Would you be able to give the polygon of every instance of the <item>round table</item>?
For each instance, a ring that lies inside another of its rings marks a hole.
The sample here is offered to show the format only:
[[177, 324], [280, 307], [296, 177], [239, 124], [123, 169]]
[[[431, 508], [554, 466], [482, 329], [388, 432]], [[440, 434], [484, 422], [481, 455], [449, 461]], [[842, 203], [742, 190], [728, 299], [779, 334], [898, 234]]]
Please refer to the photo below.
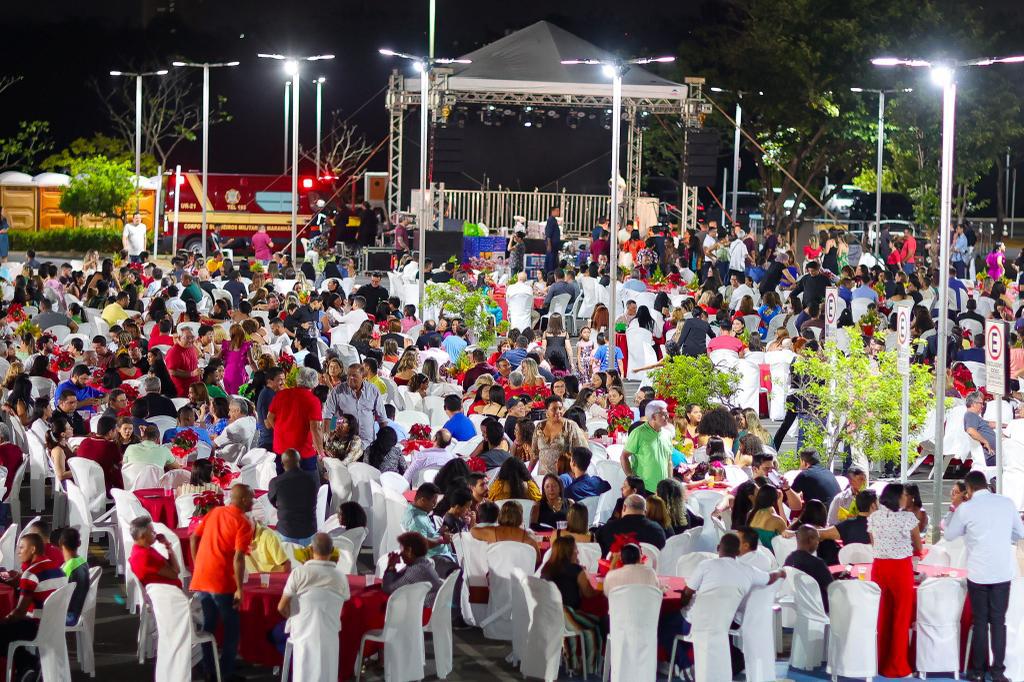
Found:
[[[682, 593], [686, 586], [685, 578], [670, 576], [657, 576], [663, 592], [661, 613], [681, 610], [683, 605], [682, 600]], [[584, 598], [581, 603], [581, 609], [596, 616], [604, 616], [608, 614], [608, 601], [606, 596], [603, 592], [604, 576], [588, 572], [587, 576], [591, 585], [598, 593], [588, 598]]]
[[[243, 589], [243, 598], [240, 607], [240, 639], [239, 654], [245, 661], [271, 667], [282, 665], [282, 657], [266, 636], [283, 618], [276, 610], [289, 574], [283, 573], [266, 574], [270, 577], [269, 587], [263, 587], [260, 583], [260, 575], [252, 575]], [[367, 631], [383, 627], [388, 597], [383, 591], [378, 580], [372, 577], [372, 585], [367, 585], [367, 576], [353, 576], [348, 577], [350, 598], [343, 604], [339, 637], [339, 680], [345, 680], [354, 676], [354, 667], [362, 637]], [[367, 645], [366, 656], [376, 650], [379, 645]]]
[[[173, 529], [178, 528], [178, 520], [175, 502], [176, 497], [173, 490], [166, 490], [160, 488], [134, 489], [136, 496], [153, 521], [161, 523]], [[267, 490], [254, 490], [254, 497], [258, 498], [266, 494]]]

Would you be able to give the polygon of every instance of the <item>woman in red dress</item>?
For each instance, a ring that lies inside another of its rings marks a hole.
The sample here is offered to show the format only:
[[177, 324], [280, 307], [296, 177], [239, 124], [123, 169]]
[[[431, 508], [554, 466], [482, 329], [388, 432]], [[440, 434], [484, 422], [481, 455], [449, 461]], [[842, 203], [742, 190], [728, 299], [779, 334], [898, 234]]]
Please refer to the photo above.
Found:
[[922, 542], [916, 517], [912, 512], [901, 511], [901, 500], [903, 496], [903, 484], [893, 483], [885, 486], [879, 499], [879, 509], [868, 517], [868, 531], [872, 541], [874, 556], [870, 579], [881, 587], [877, 632], [878, 644], [877, 654], [879, 675], [887, 677], [898, 678], [910, 676], [914, 670], [910, 660], [909, 632], [915, 613], [914, 575], [912, 557], [921, 554]]

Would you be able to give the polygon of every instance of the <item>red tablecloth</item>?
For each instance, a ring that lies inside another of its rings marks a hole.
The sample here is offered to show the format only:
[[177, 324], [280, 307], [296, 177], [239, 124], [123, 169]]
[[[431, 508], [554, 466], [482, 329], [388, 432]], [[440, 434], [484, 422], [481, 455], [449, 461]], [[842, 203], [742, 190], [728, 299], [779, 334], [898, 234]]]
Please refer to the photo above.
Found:
[[[662, 613], [681, 610], [682, 606], [682, 592], [686, 586], [685, 579], [681, 577], [665, 576], [659, 576], [658, 578], [663, 590], [663, 599], [661, 609]], [[591, 584], [599, 593], [591, 597], [582, 599], [581, 609], [586, 612], [598, 616], [608, 615], [608, 601], [603, 591], [604, 576], [588, 573], [588, 578]]]
[[193, 567], [193, 563], [190, 544], [190, 540], [191, 534], [190, 529], [186, 527], [187, 528], [174, 528], [175, 533], [179, 539], [181, 547], [183, 560], [186, 568], [187, 568], [191, 571]]
[[176, 528], [178, 523], [175, 505], [175, 497], [173, 492], [158, 488], [151, 489], [138, 489], [133, 491], [153, 521], [165, 524], [171, 528]]
[[[281, 666], [282, 657], [267, 639], [267, 633], [282, 620], [277, 608], [288, 574], [270, 574], [270, 585], [265, 588], [261, 586], [259, 576], [252, 576], [249, 582], [243, 589], [243, 598], [240, 610], [241, 635], [239, 653], [242, 658], [249, 662], [267, 666]], [[350, 597], [343, 606], [341, 616], [339, 671], [339, 680], [353, 678], [359, 644], [366, 631], [383, 627], [388, 597], [374, 578], [374, 585], [366, 586], [366, 576], [348, 576]], [[366, 656], [377, 649], [367, 645]]]
[[[7, 584], [0, 584], [0, 614], [6, 614], [13, 610], [16, 603], [15, 589]], [[7, 652], [1, 652], [5, 655]]]
[[[173, 490], [168, 496], [163, 489], [154, 488], [152, 489], [136, 489], [134, 492], [153, 521], [162, 523], [173, 529], [178, 527], [178, 521]], [[266, 494], [267, 490], [254, 490], [254, 496], [258, 498]]]
[[410, 489], [403, 492], [405, 499], [411, 503], [415, 501], [416, 490]]

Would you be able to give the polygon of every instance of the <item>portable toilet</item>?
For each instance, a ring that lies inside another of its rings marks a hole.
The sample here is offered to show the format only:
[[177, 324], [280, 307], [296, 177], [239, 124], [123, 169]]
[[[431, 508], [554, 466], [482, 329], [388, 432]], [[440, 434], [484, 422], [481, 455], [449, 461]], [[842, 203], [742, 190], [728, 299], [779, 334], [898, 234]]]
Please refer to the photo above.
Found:
[[4, 208], [12, 229], [23, 229], [34, 230], [36, 225], [36, 190], [32, 177], [24, 173], [14, 171], [0, 172], [0, 205]]
[[64, 174], [47, 172], [36, 175], [32, 180], [38, 189], [38, 212], [37, 223], [40, 230], [73, 227], [73, 217], [61, 211], [59, 204], [63, 190], [70, 182], [70, 177]]

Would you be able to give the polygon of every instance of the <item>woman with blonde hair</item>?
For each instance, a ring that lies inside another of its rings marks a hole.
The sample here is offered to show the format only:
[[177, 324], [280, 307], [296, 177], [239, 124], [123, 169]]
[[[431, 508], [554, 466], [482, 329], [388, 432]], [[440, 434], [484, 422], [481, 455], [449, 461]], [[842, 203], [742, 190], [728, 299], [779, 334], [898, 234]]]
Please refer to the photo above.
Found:
[[238, 324], [231, 324], [229, 331], [229, 339], [221, 344], [220, 351], [220, 356], [224, 362], [224, 390], [230, 395], [237, 394], [239, 387], [248, 381], [247, 365], [249, 352], [253, 343], [247, 340], [242, 326]]
[[771, 437], [761, 423], [757, 412], [751, 408], [748, 407], [743, 409], [743, 414], [745, 425], [745, 430], [747, 434], [751, 434], [757, 436], [764, 443], [771, 442]]
[[768, 343], [766, 347], [766, 352], [772, 352], [774, 351], [783, 350], [785, 346], [785, 342], [791, 342], [788, 331], [783, 327], [778, 328], [776, 331], [775, 338]]
[[530, 358], [526, 358], [521, 363], [519, 368], [523, 375], [524, 381], [523, 386], [528, 388], [540, 386], [544, 386], [546, 382], [540, 374], [537, 362]]
[[414, 348], [407, 348], [401, 356], [394, 367], [392, 374], [392, 378], [397, 386], [407, 385], [413, 376], [418, 373], [419, 366], [418, 351]]
[[509, 541], [516, 542], [521, 542], [534, 548], [539, 554], [539, 547], [537, 542], [524, 528], [524, 516], [522, 504], [514, 500], [510, 500], [502, 504], [498, 513], [497, 525], [484, 527], [474, 526], [470, 531], [472, 536], [476, 539], [490, 544]]
[[646, 514], [646, 518], [656, 523], [661, 526], [667, 538], [672, 536], [674, 532], [672, 521], [666, 502], [662, 498], [655, 494], [647, 497]]
[[566, 514], [566, 519], [567, 526], [565, 530], [556, 530], [557, 537], [566, 536], [573, 537], [577, 543], [589, 543], [594, 541], [593, 536], [589, 529], [589, 519], [587, 507], [580, 502], [573, 502], [569, 504]]
[[17, 377], [25, 372], [22, 362], [19, 360], [13, 360], [10, 364], [7, 372], [3, 380], [3, 386], [7, 391], [11, 390]]

